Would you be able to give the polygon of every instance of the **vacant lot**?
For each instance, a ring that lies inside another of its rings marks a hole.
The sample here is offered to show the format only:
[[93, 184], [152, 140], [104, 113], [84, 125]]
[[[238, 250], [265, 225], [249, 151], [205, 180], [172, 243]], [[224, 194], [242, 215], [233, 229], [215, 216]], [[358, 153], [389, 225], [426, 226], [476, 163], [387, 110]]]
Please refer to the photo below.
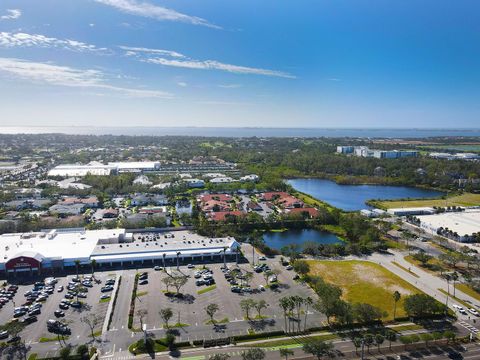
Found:
[[419, 290], [389, 271], [377, 264], [369, 262], [352, 260], [353, 261], [323, 261], [311, 260], [309, 262], [311, 270], [311, 274], [320, 276], [326, 281], [340, 287], [343, 292], [343, 298], [350, 302], [368, 303], [380, 308], [388, 313], [387, 320], [392, 319], [394, 303], [393, 298], [393, 294], [396, 290], [403, 296], [397, 306], [397, 317], [405, 315], [403, 308], [403, 300], [409, 295], [420, 292]]
[[480, 205], [480, 194], [465, 193], [465, 194], [449, 197], [446, 199], [434, 199], [412, 200], [388, 201], [381, 201], [375, 202], [375, 205], [382, 208], [397, 208], [424, 207], [431, 207], [436, 206], [440, 207], [451, 206], [476, 206]]

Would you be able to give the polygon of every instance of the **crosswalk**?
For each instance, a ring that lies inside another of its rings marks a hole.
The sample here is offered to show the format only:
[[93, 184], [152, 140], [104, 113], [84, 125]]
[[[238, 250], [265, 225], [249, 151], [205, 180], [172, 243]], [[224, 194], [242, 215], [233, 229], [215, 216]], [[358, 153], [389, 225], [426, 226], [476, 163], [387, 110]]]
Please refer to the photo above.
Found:
[[475, 327], [472, 325], [464, 321], [459, 321], [459, 324], [463, 327], [470, 331], [471, 332], [475, 334], [478, 334], [480, 331], [480, 330]]

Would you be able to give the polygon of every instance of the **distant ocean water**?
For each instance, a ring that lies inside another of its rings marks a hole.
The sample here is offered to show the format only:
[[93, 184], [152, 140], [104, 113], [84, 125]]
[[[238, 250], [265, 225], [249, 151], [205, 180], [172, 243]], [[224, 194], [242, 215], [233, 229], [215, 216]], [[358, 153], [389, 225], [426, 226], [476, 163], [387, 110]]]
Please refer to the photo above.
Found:
[[163, 136], [167, 135], [174, 136], [194, 136], [217, 137], [331, 137], [376, 138], [418, 138], [452, 136], [480, 136], [480, 128], [474, 129], [406, 129], [384, 128], [286, 128], [238, 127], [239, 128], [228, 127], [75, 127], [0, 127], [0, 134], [36, 134], [57, 133], [83, 135], [104, 135]]

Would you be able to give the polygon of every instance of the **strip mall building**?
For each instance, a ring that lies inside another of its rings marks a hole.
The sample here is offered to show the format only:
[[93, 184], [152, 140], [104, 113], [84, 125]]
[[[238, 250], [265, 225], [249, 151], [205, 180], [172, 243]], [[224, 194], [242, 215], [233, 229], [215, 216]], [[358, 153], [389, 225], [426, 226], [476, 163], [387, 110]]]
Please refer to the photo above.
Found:
[[27, 233], [0, 234], [0, 274], [4, 276], [13, 276], [50, 273], [76, 268], [77, 260], [80, 266], [91, 266], [93, 260], [98, 269], [113, 266], [141, 266], [158, 264], [174, 265], [178, 262], [203, 262], [224, 261], [224, 257], [230, 262], [238, 257], [239, 245], [233, 237], [217, 238], [208, 238], [189, 231], [182, 230], [178, 231], [147, 233], [130, 233], [123, 229], [101, 230], [67, 229], [53, 229], [55, 230]]

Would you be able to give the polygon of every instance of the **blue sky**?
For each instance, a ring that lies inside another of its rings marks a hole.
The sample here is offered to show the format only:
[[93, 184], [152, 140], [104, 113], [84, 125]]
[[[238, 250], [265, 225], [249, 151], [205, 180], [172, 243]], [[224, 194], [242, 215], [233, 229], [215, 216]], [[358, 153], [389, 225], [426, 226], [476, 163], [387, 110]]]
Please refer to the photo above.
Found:
[[478, 1], [408, 0], [261, 0], [182, 0], [2, 0], [0, 6], [0, 125], [156, 126], [361, 127], [478, 127], [480, 123], [480, 5]]

